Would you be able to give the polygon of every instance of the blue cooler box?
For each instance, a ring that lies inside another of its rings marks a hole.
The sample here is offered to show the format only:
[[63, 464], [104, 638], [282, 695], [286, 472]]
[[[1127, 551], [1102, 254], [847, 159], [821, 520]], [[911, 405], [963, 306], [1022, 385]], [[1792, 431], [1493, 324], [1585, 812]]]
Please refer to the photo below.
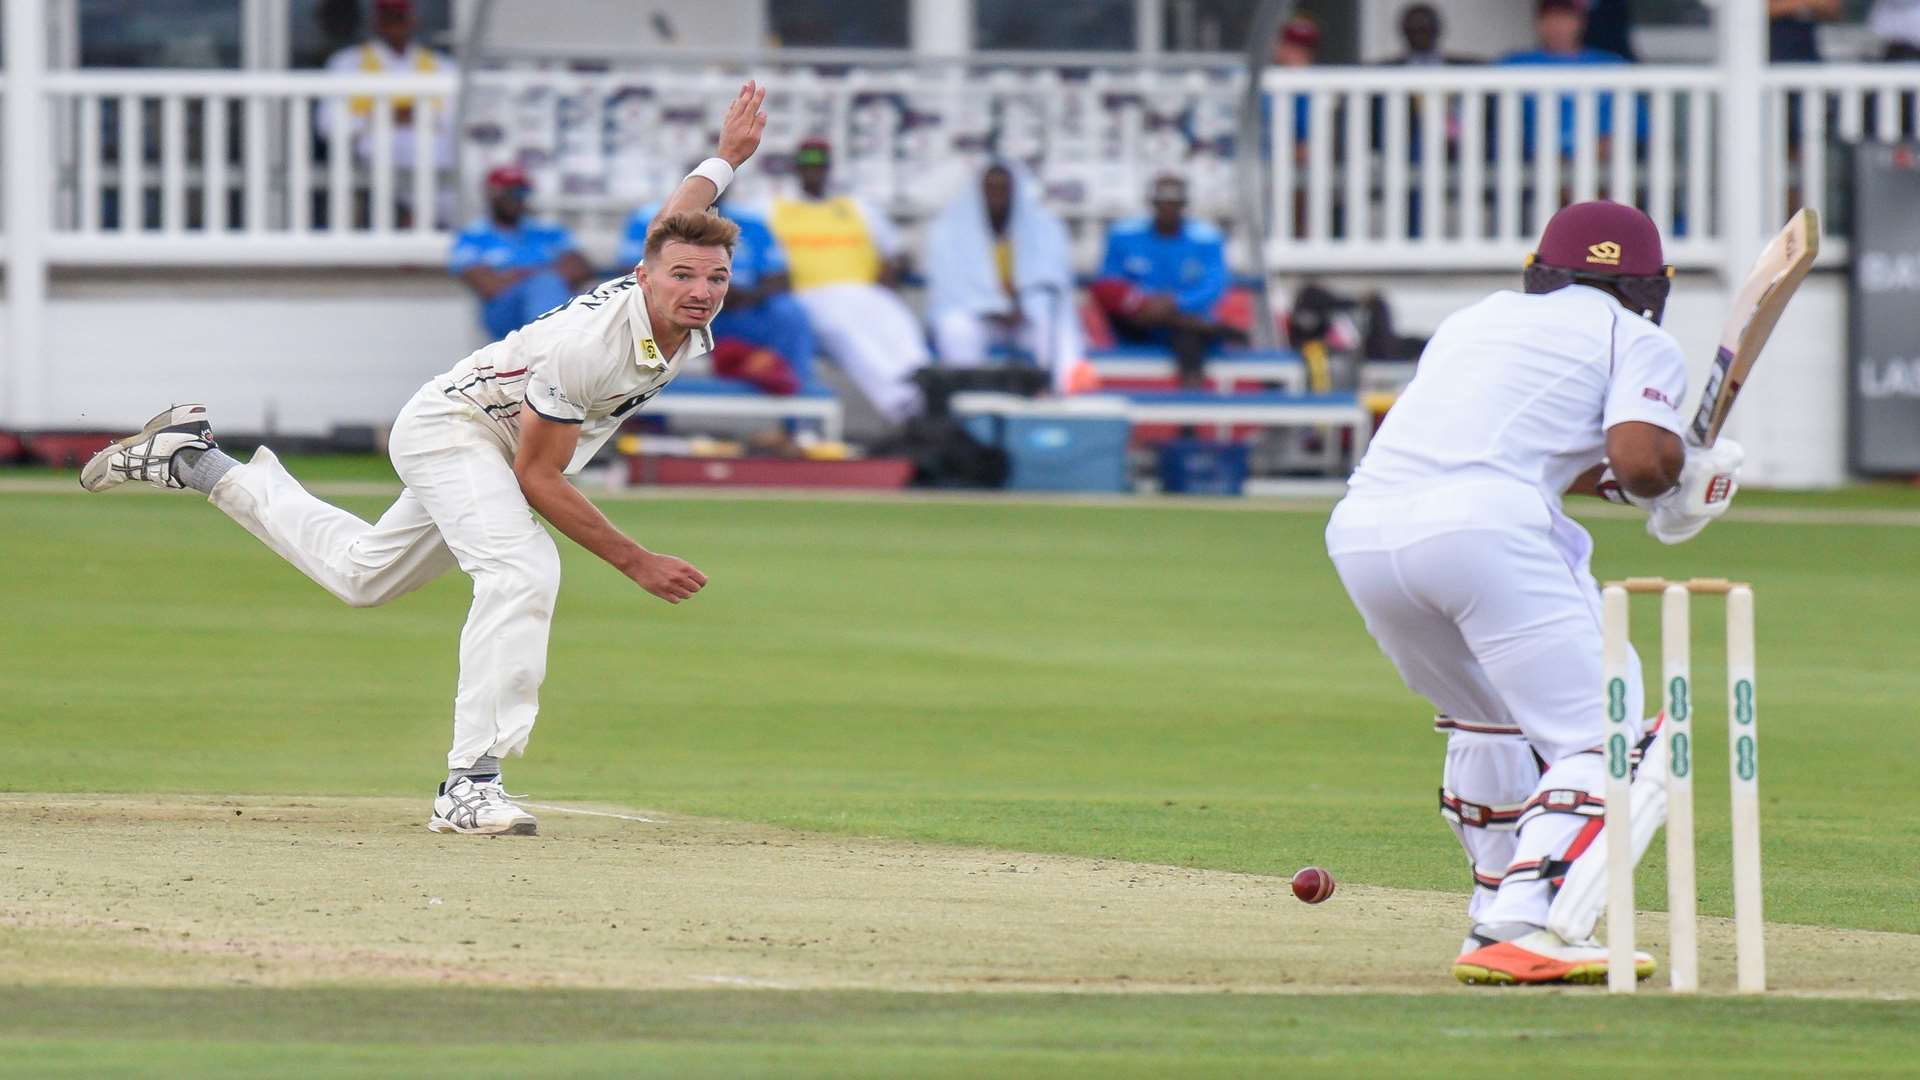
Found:
[[1131, 491], [1127, 453], [1131, 424], [1122, 416], [1093, 416], [1064, 413], [1048, 415], [1042, 406], [1030, 406], [1020, 412], [967, 416], [965, 429], [979, 441], [1005, 449], [1011, 462], [1006, 489], [1037, 491], [1124, 492]]
[[1189, 439], [1171, 441], [1162, 445], [1159, 452], [1158, 468], [1162, 492], [1173, 493], [1220, 495], [1241, 495], [1249, 473], [1249, 450], [1246, 444]]

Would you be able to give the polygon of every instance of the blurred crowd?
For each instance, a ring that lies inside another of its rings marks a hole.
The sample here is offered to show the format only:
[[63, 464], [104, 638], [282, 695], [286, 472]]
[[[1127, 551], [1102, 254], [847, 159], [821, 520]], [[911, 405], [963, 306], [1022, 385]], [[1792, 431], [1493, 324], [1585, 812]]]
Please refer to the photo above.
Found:
[[[1640, 62], [1633, 43], [1635, 16], [1632, 0], [1536, 0], [1534, 25], [1535, 45], [1492, 57], [1457, 53], [1442, 46], [1445, 29], [1439, 5], [1424, 2], [1407, 4], [1400, 12], [1399, 28], [1404, 49], [1386, 65], [1459, 64], [1611, 64]], [[1821, 62], [1818, 25], [1841, 21], [1860, 6], [1844, 0], [1766, 0], [1769, 22], [1769, 52], [1772, 62]], [[1866, 25], [1877, 42], [1879, 59], [1896, 62], [1920, 59], [1920, 0], [1872, 0], [1865, 8]], [[1283, 29], [1273, 47], [1272, 62], [1282, 66], [1309, 66], [1321, 61], [1321, 29], [1310, 16], [1295, 16]]]
[[[1221, 229], [1188, 214], [1187, 183], [1172, 171], [1154, 178], [1140, 216], [1110, 223], [1097, 275], [1077, 279], [1065, 224], [1046, 204], [1037, 181], [1018, 160], [987, 163], [928, 224], [914, 252], [884, 211], [833, 184], [833, 146], [811, 138], [794, 152], [794, 185], [768, 205], [717, 207], [740, 226], [731, 293], [715, 325], [714, 373], [778, 395], [818, 391], [817, 358], [833, 362], [888, 422], [914, 416], [923, 402], [914, 376], [924, 368], [1022, 364], [1046, 371], [1056, 393], [1093, 386], [1088, 348], [1138, 343], [1172, 356], [1182, 385], [1200, 384], [1207, 356], [1223, 345], [1245, 343], [1251, 315], [1243, 295], [1234, 302]], [[475, 292], [487, 334], [502, 337], [611, 273], [623, 273], [636, 262], [656, 205], [634, 210], [614, 266], [593, 266], [565, 227], [529, 216], [531, 185], [524, 171], [505, 166], [485, 177], [486, 212], [458, 233], [449, 268]], [[1533, 6], [1534, 44], [1496, 57], [1474, 57], [1450, 48], [1440, 5], [1411, 2], [1399, 12], [1400, 51], [1386, 65], [1596, 66], [1636, 63], [1629, 0], [1538, 0]], [[410, 0], [374, 0], [372, 37], [337, 52], [327, 66], [338, 72], [449, 71], [453, 61], [414, 42], [417, 23]], [[1817, 25], [1845, 15], [1845, 0], [1769, 0], [1771, 57], [1776, 62], [1819, 61]], [[1920, 0], [1873, 0], [1867, 19], [1888, 60], [1920, 59]], [[397, 160], [429, 152], [442, 164], [449, 156], [443, 110], [433, 131], [415, 132], [411, 103], [396, 102], [392, 116]], [[1306, 15], [1284, 25], [1271, 48], [1275, 65], [1306, 68], [1321, 61], [1322, 29]], [[1558, 146], [1537, 147], [1538, 101], [1522, 100], [1519, 154], [1575, 153], [1574, 95], [1556, 100]], [[1595, 98], [1596, 155], [1610, 157], [1616, 123], [1633, 122], [1643, 143], [1648, 118], [1642, 101], [1630, 121], [1617, 121], [1611, 93]], [[1405, 152], [1417, 164], [1433, 103], [1413, 99]], [[1457, 153], [1465, 96], [1448, 101], [1438, 121], [1449, 156]], [[358, 147], [367, 138], [367, 103], [354, 99], [323, 125], [350, 124]], [[1308, 99], [1299, 94], [1291, 101], [1292, 139], [1304, 159], [1309, 131]], [[1365, 121], [1377, 152], [1387, 127], [1376, 103], [1373, 117], [1331, 116], [1336, 127]], [[1421, 208], [1415, 192], [1408, 213], [1410, 231], [1419, 236]], [[1486, 153], [1501, 153], [1489, 121]]]

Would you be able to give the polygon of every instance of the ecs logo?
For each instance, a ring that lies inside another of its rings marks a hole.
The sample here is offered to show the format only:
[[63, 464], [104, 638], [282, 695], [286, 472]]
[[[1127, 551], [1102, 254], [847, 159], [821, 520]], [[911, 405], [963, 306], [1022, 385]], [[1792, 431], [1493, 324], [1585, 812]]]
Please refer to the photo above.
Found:
[[1587, 259], [1588, 263], [1593, 263], [1611, 266], [1617, 266], [1620, 261], [1622, 251], [1620, 243], [1610, 241], [1603, 241], [1589, 246]]

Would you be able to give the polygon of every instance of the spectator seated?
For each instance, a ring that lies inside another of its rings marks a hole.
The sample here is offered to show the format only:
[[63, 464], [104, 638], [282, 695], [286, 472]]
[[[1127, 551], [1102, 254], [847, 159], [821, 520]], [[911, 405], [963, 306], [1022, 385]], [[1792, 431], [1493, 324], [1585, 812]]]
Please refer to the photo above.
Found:
[[1073, 276], [1068, 236], [1064, 224], [1043, 206], [1035, 181], [1017, 161], [993, 162], [946, 207], [932, 223], [927, 243], [928, 320], [942, 366], [971, 367], [1006, 359], [1008, 345], [1051, 373], [1054, 390], [1064, 393], [1090, 388], [1092, 373], [1084, 368], [1084, 348], [1072, 298]]
[[561, 225], [531, 219], [526, 211], [531, 185], [524, 171], [512, 165], [492, 169], [485, 182], [490, 211], [470, 224], [455, 239], [448, 270], [471, 288], [480, 302], [480, 321], [492, 340], [498, 340], [586, 290], [592, 279], [592, 269], [578, 250], [570, 231]]

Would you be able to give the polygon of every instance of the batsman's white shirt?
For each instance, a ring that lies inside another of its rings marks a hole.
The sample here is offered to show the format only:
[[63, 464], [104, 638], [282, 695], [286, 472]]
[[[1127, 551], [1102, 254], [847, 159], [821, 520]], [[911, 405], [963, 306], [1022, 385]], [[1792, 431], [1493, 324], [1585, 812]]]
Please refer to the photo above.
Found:
[[[1580, 474], [1605, 458], [1605, 430], [1625, 421], [1645, 422], [1680, 435], [1685, 429], [1678, 409], [1685, 390], [1685, 357], [1672, 335], [1598, 289], [1575, 284], [1540, 296], [1502, 290], [1454, 314], [1440, 325], [1420, 358], [1417, 374], [1386, 418], [1348, 486], [1355, 503], [1392, 500], [1394, 532], [1442, 532], [1464, 523], [1483, 528], [1505, 516], [1517, 523], [1534, 520], [1542, 509], [1551, 517], [1554, 541], [1572, 563], [1583, 563], [1591, 547], [1586, 533], [1561, 512], [1562, 494]], [[1477, 508], [1494, 520], [1463, 515], [1466, 503], [1442, 493], [1461, 486], [1508, 492]], [[1363, 536], [1343, 536], [1343, 544], [1373, 545]]]
[[661, 391], [692, 359], [712, 351], [713, 340], [707, 327], [694, 328], [673, 356], [664, 356], [656, 343], [641, 288], [632, 273], [603, 283], [468, 356], [448, 372], [429, 381], [422, 395], [439, 396], [460, 407], [512, 457], [519, 443], [519, 417], [524, 407], [550, 421], [581, 425], [579, 446], [566, 471], [576, 473], [618, 429], [626, 417]]

